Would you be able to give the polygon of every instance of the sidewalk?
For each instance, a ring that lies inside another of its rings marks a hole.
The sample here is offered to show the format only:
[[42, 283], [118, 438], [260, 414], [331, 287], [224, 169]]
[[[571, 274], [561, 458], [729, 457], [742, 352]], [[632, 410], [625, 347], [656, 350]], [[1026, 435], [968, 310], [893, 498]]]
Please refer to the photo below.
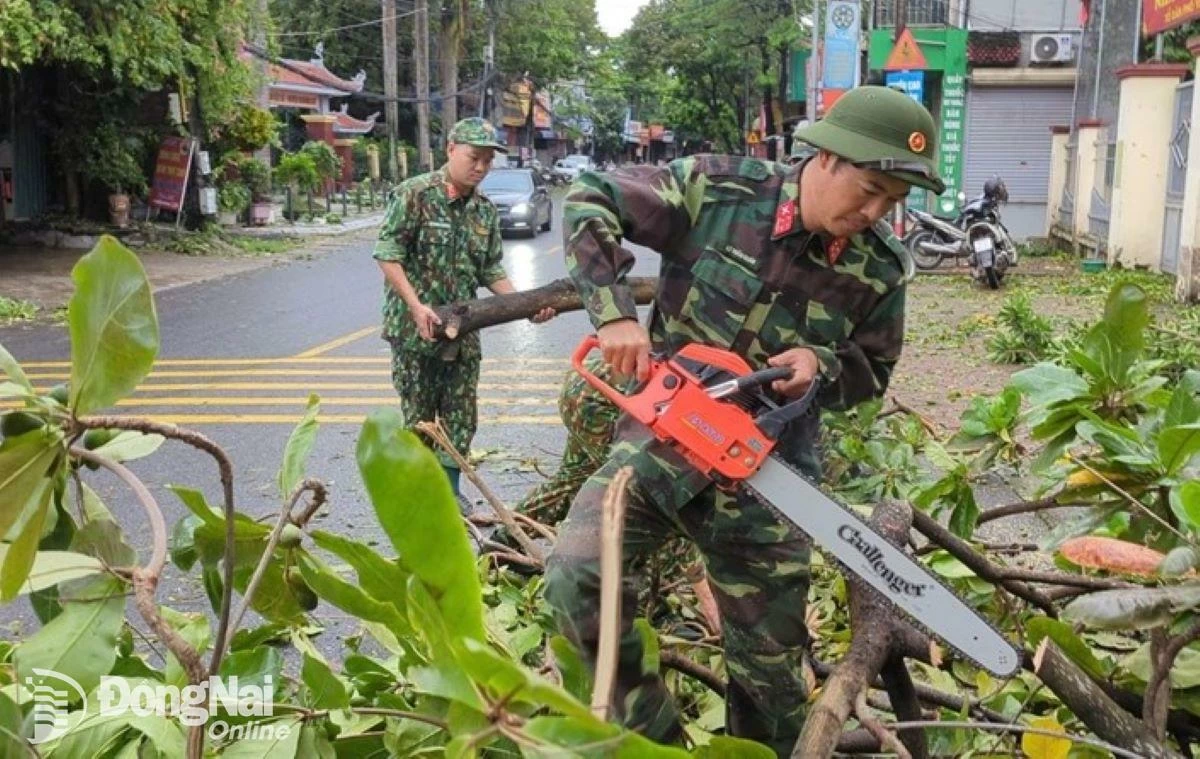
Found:
[[[383, 217], [377, 218], [365, 218], [343, 225], [290, 225], [278, 234], [260, 234], [255, 237], [299, 236], [326, 239], [305, 241], [289, 251], [273, 255], [217, 256], [196, 256], [135, 248], [155, 292], [188, 285], [323, 254], [350, 245], [374, 241], [375, 229]], [[87, 250], [37, 247], [0, 247], [0, 296], [30, 301], [39, 306], [38, 320], [52, 316], [54, 311], [66, 306], [74, 289], [70, 271]], [[269, 233], [276, 230], [268, 228], [256, 231]], [[338, 235], [344, 236], [343, 240], [328, 239]], [[239, 230], [239, 234], [251, 230]]]
[[271, 238], [295, 236], [308, 238], [339, 235], [374, 228], [382, 224], [386, 212], [381, 210], [372, 214], [348, 220], [339, 224], [320, 224], [316, 223], [306, 224], [292, 224], [284, 222], [265, 227], [240, 227], [235, 230], [235, 235], [263, 238]]

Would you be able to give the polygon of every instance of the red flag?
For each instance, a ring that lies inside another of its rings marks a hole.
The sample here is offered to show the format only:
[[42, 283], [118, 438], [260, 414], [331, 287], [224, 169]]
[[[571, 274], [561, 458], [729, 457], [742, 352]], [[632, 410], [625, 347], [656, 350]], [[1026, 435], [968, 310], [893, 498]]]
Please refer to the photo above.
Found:
[[1081, 27], [1086, 27], [1090, 11], [1090, 0], [1080, 0], [1080, 23]]

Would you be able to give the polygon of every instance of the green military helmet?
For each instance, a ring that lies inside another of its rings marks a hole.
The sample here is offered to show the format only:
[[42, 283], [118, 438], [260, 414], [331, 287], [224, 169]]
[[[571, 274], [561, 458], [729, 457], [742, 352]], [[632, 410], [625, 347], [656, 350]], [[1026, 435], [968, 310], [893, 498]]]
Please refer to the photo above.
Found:
[[915, 185], [941, 194], [946, 186], [938, 175], [935, 163], [937, 131], [932, 115], [919, 103], [897, 90], [879, 86], [861, 86], [850, 90], [835, 102], [823, 120], [803, 130], [797, 137], [805, 143], [838, 155], [858, 167], [879, 170]]

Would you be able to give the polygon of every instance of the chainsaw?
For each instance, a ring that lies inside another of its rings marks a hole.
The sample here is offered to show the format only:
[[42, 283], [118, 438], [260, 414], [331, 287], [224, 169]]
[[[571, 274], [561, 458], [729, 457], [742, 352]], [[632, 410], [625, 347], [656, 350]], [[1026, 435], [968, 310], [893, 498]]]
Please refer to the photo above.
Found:
[[585, 338], [573, 355], [573, 367], [593, 386], [722, 489], [744, 488], [758, 501], [808, 535], [843, 566], [854, 573], [921, 627], [988, 671], [1002, 677], [1014, 674], [1022, 660], [1015, 646], [912, 557], [882, 537], [856, 513], [824, 493], [813, 482], [771, 452], [788, 423], [815, 412], [816, 380], [801, 398], [779, 405], [765, 391], [772, 382], [791, 377], [791, 367], [772, 367], [755, 371], [740, 357], [728, 350], [690, 343], [669, 359], [651, 355], [649, 379], [628, 396], [588, 370], [583, 360], [600, 345], [595, 335]]

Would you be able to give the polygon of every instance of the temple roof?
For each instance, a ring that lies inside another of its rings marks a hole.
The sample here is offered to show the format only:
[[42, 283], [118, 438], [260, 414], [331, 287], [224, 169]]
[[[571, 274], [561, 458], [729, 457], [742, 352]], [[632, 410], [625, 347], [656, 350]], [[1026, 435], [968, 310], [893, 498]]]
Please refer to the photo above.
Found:
[[333, 132], [343, 134], [367, 134], [374, 129], [379, 112], [372, 113], [366, 120], [355, 119], [347, 113], [348, 105], [342, 104], [340, 111], [333, 113], [337, 118], [333, 125]]
[[316, 91], [335, 96], [361, 92], [364, 87], [366, 75], [361, 69], [353, 79], [343, 79], [326, 68], [323, 62], [323, 47], [319, 42], [310, 61], [284, 58], [274, 62], [257, 48], [243, 44], [243, 51], [268, 61], [267, 74], [273, 87], [294, 88], [306, 91]]

